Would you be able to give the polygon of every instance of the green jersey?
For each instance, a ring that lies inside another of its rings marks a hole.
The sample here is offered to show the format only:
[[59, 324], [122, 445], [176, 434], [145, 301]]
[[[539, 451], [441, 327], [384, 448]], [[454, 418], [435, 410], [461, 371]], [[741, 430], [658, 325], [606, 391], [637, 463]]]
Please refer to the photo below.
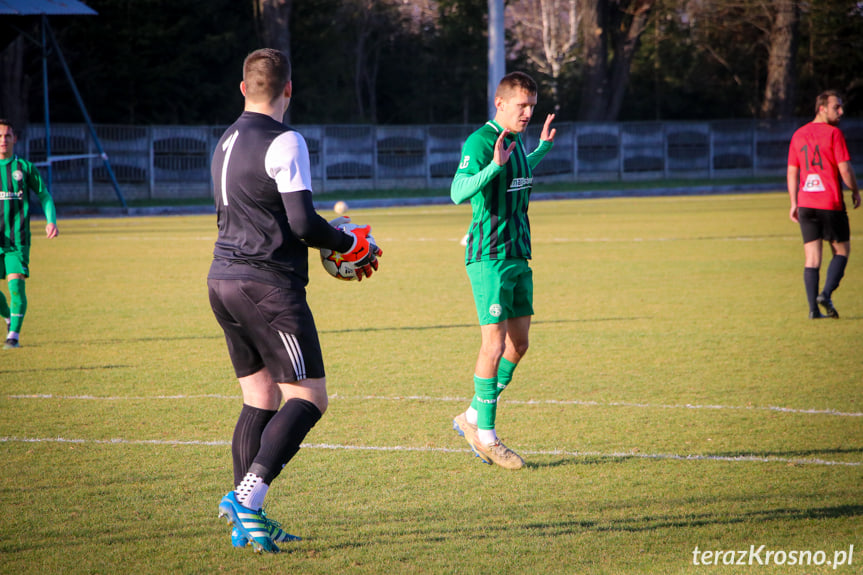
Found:
[[451, 198], [458, 204], [470, 198], [472, 209], [472, 219], [468, 233], [465, 260], [466, 264], [481, 261], [503, 260], [512, 258], [531, 259], [530, 226], [528, 216], [528, 207], [533, 180], [533, 170], [552, 147], [552, 142], [543, 141], [531, 154], [527, 154], [520, 134], [511, 132], [504, 141], [506, 148], [514, 141], [516, 146], [506, 164], [499, 167], [493, 160], [495, 143], [503, 129], [496, 121], [492, 120], [470, 135], [463, 146], [462, 159], [454, 177], [451, 189]]
[[0, 248], [11, 248], [31, 245], [30, 226], [30, 191], [35, 192], [43, 208], [48, 223], [56, 223], [56, 209], [52, 198], [40, 174], [33, 164], [14, 155], [11, 159], [0, 160]]

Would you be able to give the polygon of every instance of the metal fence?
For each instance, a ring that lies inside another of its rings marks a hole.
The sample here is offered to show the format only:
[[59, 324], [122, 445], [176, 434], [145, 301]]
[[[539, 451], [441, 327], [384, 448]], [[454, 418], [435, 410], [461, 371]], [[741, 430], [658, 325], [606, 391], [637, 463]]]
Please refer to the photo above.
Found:
[[[808, 121], [756, 121], [597, 123], [558, 123], [555, 145], [535, 172], [546, 181], [624, 181], [642, 179], [697, 178], [715, 179], [745, 176], [774, 176], [783, 182], [790, 138], [796, 128]], [[309, 145], [314, 190], [319, 191], [394, 188], [447, 188], [458, 164], [462, 143], [477, 125], [370, 126], [366, 125], [295, 126]], [[226, 126], [132, 126], [98, 125], [94, 128], [110, 163], [126, 201], [201, 198], [211, 196], [210, 155]], [[52, 192], [58, 204], [80, 204], [117, 201], [110, 178], [86, 125], [51, 124]], [[44, 125], [30, 125], [17, 151], [33, 162], [46, 162]], [[853, 157], [859, 165], [863, 156], [863, 119], [845, 119], [841, 125]], [[529, 127], [525, 137], [529, 151], [537, 145], [541, 124]]]

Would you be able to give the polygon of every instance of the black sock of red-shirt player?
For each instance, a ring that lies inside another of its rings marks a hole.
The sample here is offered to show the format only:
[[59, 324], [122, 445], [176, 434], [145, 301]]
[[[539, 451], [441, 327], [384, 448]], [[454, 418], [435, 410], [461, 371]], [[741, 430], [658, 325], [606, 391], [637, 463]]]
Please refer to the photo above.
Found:
[[298, 451], [304, 438], [322, 416], [320, 410], [312, 403], [302, 399], [294, 398], [287, 401], [267, 425], [261, 437], [261, 446], [259, 451], [248, 471], [262, 478], [264, 483], [268, 485], [277, 477], [282, 470]]
[[828, 268], [823, 292], [827, 298], [830, 298], [833, 292], [837, 289], [842, 278], [843, 278], [848, 259], [847, 256], [834, 255]]
[[233, 463], [234, 486], [239, 486], [260, 449], [262, 435], [267, 425], [277, 411], [260, 409], [244, 404], [238, 419], [233, 435], [231, 447]]
[[817, 297], [820, 278], [820, 272], [819, 268], [804, 267], [804, 281], [810, 312], [817, 313], [818, 311]]

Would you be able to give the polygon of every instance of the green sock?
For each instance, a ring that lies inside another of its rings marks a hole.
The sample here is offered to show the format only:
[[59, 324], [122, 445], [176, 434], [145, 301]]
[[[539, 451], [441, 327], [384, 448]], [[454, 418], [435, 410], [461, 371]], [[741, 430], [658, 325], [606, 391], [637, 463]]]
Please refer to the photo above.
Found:
[[10, 292], [10, 298], [11, 302], [10, 311], [11, 322], [10, 331], [20, 333], [27, 307], [27, 301], [25, 287], [25, 281], [22, 279], [13, 279], [8, 281]]
[[497, 397], [497, 382], [496, 378], [481, 378], [475, 375], [474, 376], [475, 395], [471, 405], [476, 409], [478, 416], [478, 429], [491, 430], [495, 429], [495, 424]]
[[513, 378], [513, 374], [517, 366], [518, 365], [502, 357], [500, 361], [497, 376], [497, 392], [498, 396], [502, 393]]
[[0, 291], [0, 316], [6, 319], [10, 319], [10, 311], [5, 295]]

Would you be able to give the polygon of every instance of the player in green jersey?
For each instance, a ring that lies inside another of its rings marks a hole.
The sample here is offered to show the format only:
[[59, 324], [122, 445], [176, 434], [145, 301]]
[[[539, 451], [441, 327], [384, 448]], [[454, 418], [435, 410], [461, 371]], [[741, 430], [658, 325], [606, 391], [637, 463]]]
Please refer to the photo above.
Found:
[[0, 277], [7, 279], [10, 293], [10, 302], [0, 291], [0, 315], [4, 318], [8, 331], [4, 349], [20, 348], [19, 335], [27, 307], [25, 279], [29, 277], [29, 253], [31, 243], [29, 201], [31, 191], [35, 192], [43, 208], [47, 220], [46, 234], [49, 239], [58, 236], [55, 205], [37, 168], [31, 163], [14, 155], [14, 146], [17, 140], [13, 125], [7, 120], [0, 119]]
[[527, 213], [533, 179], [533, 170], [552, 147], [556, 130], [549, 127], [555, 116], [549, 113], [544, 124], [537, 149], [527, 155], [521, 136], [530, 121], [537, 102], [537, 85], [531, 77], [521, 71], [505, 75], [497, 87], [495, 98], [496, 116], [471, 135], [464, 144], [461, 162], [451, 185], [451, 198], [457, 204], [470, 200], [472, 207], [472, 219], [467, 238], [465, 261], [475, 300], [481, 331], [481, 345], [474, 373], [474, 396], [470, 407], [453, 420], [453, 428], [467, 440], [473, 451], [482, 461], [509, 469], [521, 469], [524, 460], [500, 441], [496, 434], [495, 423], [498, 396], [511, 380], [516, 366], [527, 351], [532, 309], [532, 272], [527, 262], [531, 256], [530, 226]]

